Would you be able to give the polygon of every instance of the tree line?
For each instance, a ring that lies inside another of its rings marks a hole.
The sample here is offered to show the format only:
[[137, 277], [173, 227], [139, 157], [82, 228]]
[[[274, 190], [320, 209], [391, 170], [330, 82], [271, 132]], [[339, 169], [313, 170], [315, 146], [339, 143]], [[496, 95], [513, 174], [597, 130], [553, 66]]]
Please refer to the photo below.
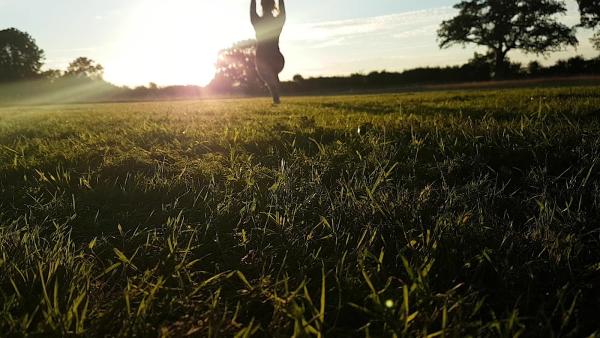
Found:
[[[595, 31], [591, 42], [600, 50], [600, 0], [578, 0], [581, 20], [576, 26], [570, 27], [560, 22], [559, 17], [567, 12], [565, 2], [561, 0], [462, 0], [454, 6], [459, 13], [451, 19], [442, 22], [438, 31], [438, 42], [441, 49], [456, 46], [476, 45], [487, 49], [483, 54], [475, 53], [474, 57], [462, 66], [434, 67], [419, 68], [400, 72], [373, 72], [369, 74], [355, 74], [344, 77], [321, 77], [305, 79], [300, 75], [295, 76], [294, 80], [283, 84], [283, 90], [288, 94], [313, 92], [374, 89], [419, 84], [482, 81], [493, 79], [515, 79], [531, 77], [600, 73], [599, 59], [587, 60], [577, 57], [560, 61], [551, 67], [544, 67], [536, 62], [524, 65], [512, 62], [508, 57], [509, 52], [516, 50], [531, 54], [544, 55], [578, 44], [576, 30], [583, 28]], [[115, 87], [103, 81], [103, 67], [89, 58], [80, 57], [72, 61], [65, 71], [55, 70], [42, 70], [44, 53], [28, 33], [11, 28], [0, 31], [0, 84], [34, 80], [42, 80], [46, 85], [37, 86], [42, 89], [50, 86], [62, 88], [66, 86], [92, 82], [102, 84], [103, 91], [118, 99], [140, 99], [186, 97], [225, 94], [259, 95], [265, 92], [254, 66], [254, 41], [250, 40], [239, 42], [219, 53], [214, 80], [205, 88], [193, 86], [160, 88], [153, 84], [132, 89]]]
[[87, 57], [79, 57], [72, 61], [64, 72], [59, 70], [52, 69], [44, 71], [41, 70], [45, 56], [43, 50], [39, 48], [34, 39], [27, 33], [14, 28], [11, 28], [0, 31], [0, 83], [12, 82], [25, 80], [46, 79], [56, 79], [64, 77], [94, 80], [102, 80], [104, 68]]

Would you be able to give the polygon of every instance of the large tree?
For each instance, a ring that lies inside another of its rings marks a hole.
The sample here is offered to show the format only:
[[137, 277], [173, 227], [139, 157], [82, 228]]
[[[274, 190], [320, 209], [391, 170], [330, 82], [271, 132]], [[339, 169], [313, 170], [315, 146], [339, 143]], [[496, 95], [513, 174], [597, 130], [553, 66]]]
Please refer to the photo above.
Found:
[[578, 44], [574, 29], [559, 22], [556, 16], [566, 13], [566, 7], [563, 1], [555, 0], [465, 0], [453, 6], [460, 11], [457, 16], [452, 19], [443, 22], [438, 32], [440, 48], [446, 48], [456, 44], [462, 45], [471, 44], [487, 47], [494, 56], [494, 63], [495, 77], [500, 78], [504, 76], [508, 64], [507, 59], [507, 53], [512, 50], [519, 50], [529, 53], [543, 54], [549, 52], [559, 50], [565, 46]]
[[74, 77], [83, 79], [98, 80], [102, 80], [104, 70], [103, 66], [88, 58], [84, 57], [79, 57], [70, 63], [64, 76], [70, 77]]
[[[581, 14], [581, 25], [586, 28], [595, 29], [600, 28], [600, 0], [577, 0]], [[600, 31], [598, 31], [591, 40], [595, 45], [597, 49], [600, 49]]]
[[27, 33], [18, 30], [14, 28], [10, 28], [0, 31], [0, 82], [6, 82], [33, 78], [38, 75], [41, 67], [44, 56], [43, 50], [38, 47], [34, 39]]
[[216, 65], [216, 73], [214, 78], [209, 87], [215, 91], [232, 93], [235, 92], [247, 94], [256, 94], [264, 91], [264, 86], [257, 73], [255, 63], [255, 40], [246, 40], [234, 44], [232, 47], [220, 51]]

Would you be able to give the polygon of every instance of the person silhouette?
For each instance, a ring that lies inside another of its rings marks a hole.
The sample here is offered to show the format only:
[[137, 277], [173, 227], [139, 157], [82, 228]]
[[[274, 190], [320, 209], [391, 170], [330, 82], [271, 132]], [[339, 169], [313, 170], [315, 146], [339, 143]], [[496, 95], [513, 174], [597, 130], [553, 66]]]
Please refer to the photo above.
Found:
[[279, 76], [285, 65], [285, 59], [279, 48], [279, 41], [286, 19], [286, 13], [284, 0], [279, 0], [278, 9], [278, 14], [276, 15], [275, 0], [261, 0], [261, 4], [263, 11], [262, 16], [259, 16], [257, 11], [256, 0], [251, 0], [251, 8], [250, 10], [251, 22], [256, 33], [256, 69], [260, 77], [266, 84], [273, 98], [273, 103], [280, 104], [280, 81]]

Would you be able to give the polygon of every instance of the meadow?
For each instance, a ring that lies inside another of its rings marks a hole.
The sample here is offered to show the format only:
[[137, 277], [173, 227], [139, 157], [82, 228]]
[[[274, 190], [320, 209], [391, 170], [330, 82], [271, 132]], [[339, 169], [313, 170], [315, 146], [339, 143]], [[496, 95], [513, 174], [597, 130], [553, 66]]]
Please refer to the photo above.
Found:
[[470, 337], [576, 337], [600, 335], [600, 87], [557, 88], [411, 93], [380, 95], [288, 98], [277, 108], [264, 99], [253, 99], [10, 107], [0, 109], [0, 335], [15, 336], [262, 337]]

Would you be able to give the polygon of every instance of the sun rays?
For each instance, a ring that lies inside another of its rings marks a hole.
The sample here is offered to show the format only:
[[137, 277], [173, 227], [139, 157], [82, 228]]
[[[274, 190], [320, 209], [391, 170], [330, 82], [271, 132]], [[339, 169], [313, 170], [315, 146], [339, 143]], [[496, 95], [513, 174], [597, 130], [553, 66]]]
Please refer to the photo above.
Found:
[[126, 32], [118, 40], [118, 51], [107, 64], [105, 78], [111, 82], [128, 85], [155, 82], [161, 85], [180, 84], [206, 85], [214, 76], [214, 65], [218, 51], [240, 38], [244, 34], [246, 22], [238, 19], [239, 13], [234, 11], [234, 17], [226, 16], [232, 6], [232, 1], [215, 2], [188, 0], [177, 0], [171, 1], [147, 0], [141, 2], [131, 15], [122, 31]]

